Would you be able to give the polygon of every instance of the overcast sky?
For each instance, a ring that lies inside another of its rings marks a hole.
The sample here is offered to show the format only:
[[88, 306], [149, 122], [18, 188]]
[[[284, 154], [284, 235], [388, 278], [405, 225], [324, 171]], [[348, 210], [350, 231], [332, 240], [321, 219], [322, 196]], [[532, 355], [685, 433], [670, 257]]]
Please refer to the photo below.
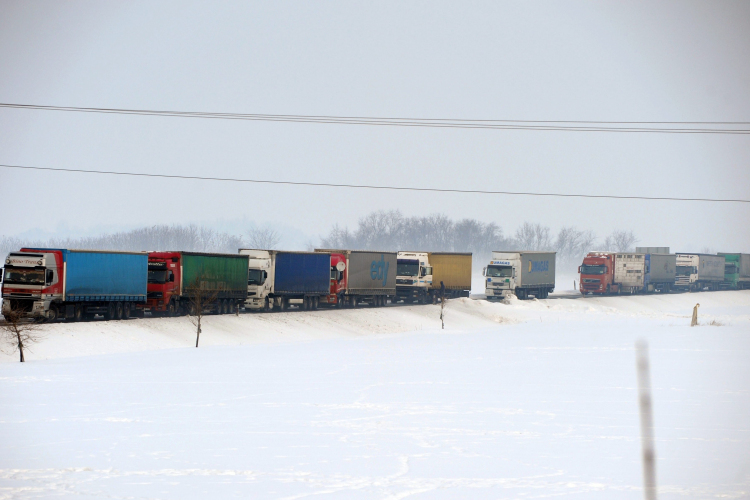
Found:
[[[600, 2], [223, 2], [23, 2], [0, 1], [0, 102], [45, 105], [254, 113], [475, 119], [687, 121], [750, 121], [750, 1]], [[0, 164], [301, 181], [381, 184], [428, 187], [654, 196], [750, 198], [750, 136], [592, 133], [436, 129], [206, 120], [0, 109]], [[496, 221], [508, 234], [525, 221], [592, 229], [602, 238], [614, 229], [633, 229], [644, 245], [750, 252], [750, 204], [736, 204], [524, 198], [509, 196], [391, 192], [110, 177], [0, 169], [2, 209], [0, 235], [17, 235], [32, 229], [84, 233], [153, 224], [247, 220], [296, 228], [309, 237], [326, 233], [333, 223], [352, 226], [371, 210], [400, 208], [407, 216], [441, 212], [451, 217]]]

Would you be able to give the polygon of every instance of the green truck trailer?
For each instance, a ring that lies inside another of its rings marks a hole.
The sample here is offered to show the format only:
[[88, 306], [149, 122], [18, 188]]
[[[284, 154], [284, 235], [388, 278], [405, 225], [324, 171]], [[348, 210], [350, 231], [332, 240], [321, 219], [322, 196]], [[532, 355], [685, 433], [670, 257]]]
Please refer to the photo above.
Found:
[[150, 252], [148, 258], [148, 295], [144, 309], [156, 315], [162, 314], [173, 315], [187, 310], [196, 297], [201, 296], [201, 301], [209, 301], [203, 306], [209, 310], [224, 314], [234, 311], [245, 302], [247, 297], [248, 269], [248, 255], [184, 252]]
[[720, 286], [723, 289], [750, 289], [750, 254], [732, 253], [719, 253], [717, 254], [725, 257], [725, 265], [724, 280]]

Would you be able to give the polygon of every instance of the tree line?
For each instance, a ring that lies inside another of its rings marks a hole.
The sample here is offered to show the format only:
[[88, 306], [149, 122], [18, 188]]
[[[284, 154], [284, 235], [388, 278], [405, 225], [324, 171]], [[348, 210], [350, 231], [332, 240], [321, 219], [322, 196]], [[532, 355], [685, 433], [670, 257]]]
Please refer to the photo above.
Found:
[[[433, 214], [425, 216], [405, 216], [398, 210], [374, 211], [359, 219], [357, 226], [352, 229], [336, 225], [312, 247], [340, 249], [397, 251], [406, 250], [472, 252], [478, 264], [489, 259], [492, 250], [544, 250], [557, 251], [558, 268], [571, 270], [580, 263], [584, 255], [590, 250], [633, 251], [637, 239], [632, 231], [616, 230], [600, 241], [594, 232], [570, 226], [563, 227], [555, 235], [548, 226], [537, 223], [525, 222], [512, 235], [506, 235], [501, 227], [493, 222], [486, 223], [473, 219], [454, 220], [443, 214]], [[236, 253], [239, 248], [276, 249], [281, 235], [270, 227], [258, 227], [247, 230], [243, 236], [215, 230], [205, 226], [175, 225], [156, 225], [137, 229], [90, 237], [28, 240], [16, 237], [0, 237], [0, 257], [24, 247], [92, 249], [141, 251], [146, 250], [179, 250], [201, 252]]]
[[637, 239], [632, 231], [616, 230], [600, 241], [593, 231], [580, 229], [572, 226], [562, 227], [555, 236], [550, 227], [537, 223], [525, 222], [511, 235], [506, 235], [501, 227], [493, 222], [486, 223], [473, 219], [454, 220], [442, 214], [406, 217], [398, 210], [373, 212], [361, 218], [354, 229], [335, 225], [327, 235], [321, 238], [322, 248], [395, 251], [403, 250], [471, 252], [477, 261], [486, 262], [490, 257], [492, 251], [513, 250], [557, 251], [558, 268], [571, 271], [578, 266], [588, 251], [595, 250], [623, 252], [633, 251]]

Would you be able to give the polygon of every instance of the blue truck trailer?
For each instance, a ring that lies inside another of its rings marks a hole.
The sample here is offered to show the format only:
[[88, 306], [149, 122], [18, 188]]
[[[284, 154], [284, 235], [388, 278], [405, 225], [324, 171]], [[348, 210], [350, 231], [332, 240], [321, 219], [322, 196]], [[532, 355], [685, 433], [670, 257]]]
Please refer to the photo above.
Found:
[[146, 302], [147, 294], [148, 268], [148, 256], [146, 252], [130, 252], [33, 248], [23, 248], [18, 252], [10, 253], [5, 264], [5, 278], [2, 289], [4, 315], [14, 309], [24, 312], [26, 316], [52, 320], [63, 318], [73, 321], [92, 318], [99, 313], [107, 319], [128, 319], [136, 310], [136, 305]]
[[329, 253], [305, 252], [268, 251], [271, 261], [272, 276], [271, 291], [270, 295], [276, 306], [283, 310], [292, 305], [296, 305], [305, 310], [317, 309], [321, 296], [325, 296], [329, 293], [331, 274], [331, 258]]

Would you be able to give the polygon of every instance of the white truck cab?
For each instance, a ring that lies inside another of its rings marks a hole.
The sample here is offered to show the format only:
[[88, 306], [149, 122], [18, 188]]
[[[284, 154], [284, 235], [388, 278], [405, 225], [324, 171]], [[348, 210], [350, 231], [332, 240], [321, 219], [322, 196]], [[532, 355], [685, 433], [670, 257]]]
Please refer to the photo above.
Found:
[[516, 295], [519, 300], [528, 299], [531, 295], [538, 299], [545, 299], [555, 286], [555, 252], [535, 251], [511, 251], [505, 252], [493, 251], [491, 260], [483, 272], [486, 285], [485, 292], [488, 300]]
[[488, 299], [497, 298], [504, 298], [515, 293], [515, 281], [517, 269], [520, 265], [520, 258], [516, 259], [500, 259], [494, 257], [483, 271], [486, 281], [486, 286], [485, 293]]
[[248, 273], [248, 294], [245, 304], [245, 308], [259, 310], [271, 310], [273, 307], [273, 300], [268, 296], [273, 293], [274, 285], [273, 260], [269, 251], [252, 249], [240, 249], [239, 254], [249, 256]]
[[427, 303], [429, 295], [429, 291], [432, 285], [432, 267], [429, 261], [429, 254], [426, 252], [412, 252], [400, 251], [397, 255], [397, 266], [396, 289], [397, 298], [406, 302], [416, 302]]

